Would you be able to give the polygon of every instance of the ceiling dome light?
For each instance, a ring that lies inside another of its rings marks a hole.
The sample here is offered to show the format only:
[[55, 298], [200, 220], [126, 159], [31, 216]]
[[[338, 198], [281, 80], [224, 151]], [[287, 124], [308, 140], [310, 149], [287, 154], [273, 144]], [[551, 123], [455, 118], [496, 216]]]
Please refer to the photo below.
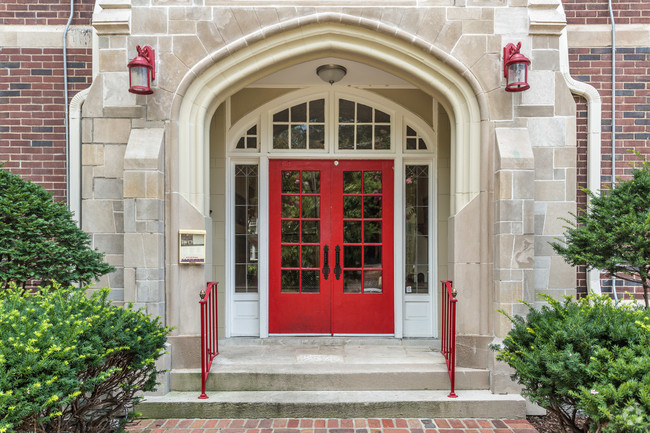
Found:
[[347, 69], [341, 65], [331, 64], [326, 64], [318, 67], [316, 71], [317, 75], [324, 81], [329, 83], [331, 85], [341, 80], [347, 73]]

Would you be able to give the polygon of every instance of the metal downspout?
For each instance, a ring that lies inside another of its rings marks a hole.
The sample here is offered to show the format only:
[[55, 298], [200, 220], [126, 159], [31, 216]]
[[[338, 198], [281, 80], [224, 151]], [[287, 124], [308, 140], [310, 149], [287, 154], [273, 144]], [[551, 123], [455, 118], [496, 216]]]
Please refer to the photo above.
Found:
[[70, 208], [70, 159], [69, 122], [68, 91], [67, 57], [67, 34], [73, 17], [74, 9], [74, 0], [70, 0], [70, 13], [63, 35], [63, 57], [64, 85], [64, 96], [65, 118], [64, 116], [66, 149], [65, 148], [66, 158], [66, 201], [68, 209]]
[[[616, 103], [616, 33], [615, 22], [612, 5], [612, 1], [608, 0], [608, 4], [611, 23], [612, 47], [612, 89], [611, 96], [612, 100], [611, 131], [612, 136], [611, 141], [612, 150], [611, 151], [611, 162], [612, 166], [611, 173], [611, 187], [614, 188], [616, 183]], [[612, 291], [614, 296], [615, 302], [619, 301], [616, 290], [616, 277], [612, 275]]]
[[[587, 126], [587, 188], [596, 193], [600, 192], [601, 160], [601, 134], [602, 108], [601, 97], [598, 91], [592, 86], [586, 83], [574, 79], [570, 74], [567, 30], [565, 26], [560, 37], [560, 52], [563, 53], [560, 57], [560, 70], [567, 85], [572, 93], [579, 95], [585, 98], [587, 102], [588, 125]], [[601, 294], [600, 271], [596, 269], [587, 271], [587, 288], [589, 292]]]

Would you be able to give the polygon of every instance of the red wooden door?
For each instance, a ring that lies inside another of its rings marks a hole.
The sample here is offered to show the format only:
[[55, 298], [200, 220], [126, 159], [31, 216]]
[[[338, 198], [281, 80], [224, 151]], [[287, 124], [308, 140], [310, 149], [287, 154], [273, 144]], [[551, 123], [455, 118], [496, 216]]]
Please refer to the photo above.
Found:
[[394, 332], [393, 289], [393, 161], [326, 161], [272, 160], [270, 164], [270, 249], [269, 333], [322, 334], [390, 334]]

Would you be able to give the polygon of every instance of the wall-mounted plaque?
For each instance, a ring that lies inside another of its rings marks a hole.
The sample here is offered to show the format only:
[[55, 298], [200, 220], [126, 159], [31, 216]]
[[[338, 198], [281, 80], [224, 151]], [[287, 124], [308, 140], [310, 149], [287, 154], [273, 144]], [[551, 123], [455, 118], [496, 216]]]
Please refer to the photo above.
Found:
[[179, 263], [192, 264], [204, 264], [206, 255], [205, 250], [205, 243], [206, 231], [202, 230], [179, 230]]

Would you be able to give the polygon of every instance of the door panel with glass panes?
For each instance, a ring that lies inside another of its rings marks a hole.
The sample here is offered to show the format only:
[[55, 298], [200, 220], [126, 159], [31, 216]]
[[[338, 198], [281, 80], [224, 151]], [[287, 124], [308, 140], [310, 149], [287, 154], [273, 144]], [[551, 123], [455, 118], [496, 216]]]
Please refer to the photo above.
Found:
[[269, 167], [270, 198], [269, 297], [269, 332], [280, 334], [389, 334], [394, 332], [393, 290], [393, 161], [336, 161], [272, 160]]

